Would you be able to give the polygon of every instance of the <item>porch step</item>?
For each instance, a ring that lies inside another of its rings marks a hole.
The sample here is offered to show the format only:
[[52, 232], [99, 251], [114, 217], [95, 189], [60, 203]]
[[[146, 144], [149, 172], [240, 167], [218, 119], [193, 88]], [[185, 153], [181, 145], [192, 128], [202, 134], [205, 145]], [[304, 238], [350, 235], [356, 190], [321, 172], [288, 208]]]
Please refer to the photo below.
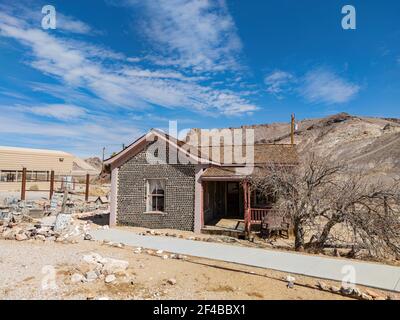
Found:
[[244, 231], [231, 229], [219, 228], [215, 226], [205, 226], [201, 231], [201, 233], [205, 234], [216, 235], [220, 235], [232, 237], [237, 238], [241, 238], [245, 235]]
[[215, 224], [211, 225], [207, 225], [202, 229], [202, 233], [207, 234], [228, 236], [238, 238], [244, 236], [245, 232], [245, 227], [244, 220], [240, 219], [233, 219], [225, 218], [227, 219], [222, 218], [224, 219], [219, 219]]
[[220, 219], [215, 225], [215, 227], [220, 227], [218, 228], [237, 230], [244, 231], [244, 220], [240, 219]]

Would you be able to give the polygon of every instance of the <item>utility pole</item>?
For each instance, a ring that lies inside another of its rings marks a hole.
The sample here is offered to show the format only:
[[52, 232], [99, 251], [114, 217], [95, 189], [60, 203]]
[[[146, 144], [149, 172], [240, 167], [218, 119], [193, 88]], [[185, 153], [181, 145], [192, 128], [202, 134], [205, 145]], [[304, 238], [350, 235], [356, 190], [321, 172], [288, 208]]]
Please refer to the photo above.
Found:
[[107, 148], [103, 147], [102, 152], [102, 172], [104, 172], [104, 167], [105, 153], [105, 149]]
[[295, 115], [296, 114], [292, 113], [291, 118], [291, 145], [294, 145], [294, 139], [295, 123]]

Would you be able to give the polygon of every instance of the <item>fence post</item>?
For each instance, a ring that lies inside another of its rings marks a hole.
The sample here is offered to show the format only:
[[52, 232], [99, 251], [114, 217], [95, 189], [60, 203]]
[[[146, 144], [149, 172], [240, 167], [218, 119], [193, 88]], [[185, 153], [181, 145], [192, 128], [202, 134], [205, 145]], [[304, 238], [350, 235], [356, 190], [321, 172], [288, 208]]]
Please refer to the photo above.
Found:
[[50, 176], [50, 190], [49, 199], [51, 200], [53, 196], [54, 190], [54, 172], [52, 169]]
[[85, 197], [85, 201], [88, 202], [89, 198], [89, 191], [90, 175], [88, 174], [86, 174], [86, 184]]
[[26, 168], [23, 168], [22, 172], [22, 176], [21, 193], [21, 199], [22, 201], [26, 199]]

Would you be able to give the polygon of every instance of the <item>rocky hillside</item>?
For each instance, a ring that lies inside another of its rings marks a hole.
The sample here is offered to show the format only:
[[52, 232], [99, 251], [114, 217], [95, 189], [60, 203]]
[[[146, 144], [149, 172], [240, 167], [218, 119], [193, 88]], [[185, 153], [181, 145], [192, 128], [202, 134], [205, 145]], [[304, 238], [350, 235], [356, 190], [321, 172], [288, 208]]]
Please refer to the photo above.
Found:
[[[298, 122], [298, 126], [295, 136], [295, 141], [301, 154], [312, 152], [324, 157], [328, 157], [332, 160], [337, 161], [341, 160], [356, 168], [362, 168], [368, 170], [369, 175], [373, 176], [378, 175], [390, 176], [395, 175], [400, 175], [400, 123], [399, 119], [390, 119], [353, 116], [345, 113], [342, 113], [328, 117], [319, 119], [305, 120]], [[290, 129], [288, 124], [276, 124], [271, 126], [258, 126], [254, 127], [256, 131], [256, 141], [262, 142], [279, 143], [290, 143], [290, 137], [288, 133]], [[283, 135], [278, 131], [284, 131]]]
[[[295, 142], [300, 154], [312, 152], [335, 161], [341, 160], [356, 168], [366, 168], [369, 176], [387, 176], [400, 175], [400, 119], [363, 117], [353, 116], [343, 112], [332, 116], [316, 119], [307, 119], [297, 122], [297, 129], [295, 135]], [[290, 143], [290, 123], [275, 123], [266, 125], [246, 126], [242, 128], [255, 128], [255, 140], [259, 143]]]
[[101, 171], [102, 169], [102, 162], [100, 158], [96, 157], [93, 157], [85, 159], [85, 162], [89, 164], [95, 168]]

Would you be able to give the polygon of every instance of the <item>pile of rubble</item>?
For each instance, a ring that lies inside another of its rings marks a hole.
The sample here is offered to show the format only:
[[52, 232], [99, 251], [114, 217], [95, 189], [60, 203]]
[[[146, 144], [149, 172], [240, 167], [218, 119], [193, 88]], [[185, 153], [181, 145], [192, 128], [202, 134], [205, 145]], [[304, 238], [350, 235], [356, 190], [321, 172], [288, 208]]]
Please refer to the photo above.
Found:
[[91, 228], [91, 222], [89, 221], [81, 222], [74, 219], [71, 214], [63, 214], [61, 213], [56, 216], [51, 216], [40, 219], [34, 219], [26, 216], [13, 213], [6, 219], [0, 220], [0, 239], [10, 240], [25, 241], [41, 240], [42, 241], [52, 241], [66, 243], [77, 243], [79, 239], [91, 240], [91, 237], [89, 233]]
[[86, 225], [81, 226], [77, 225], [75, 226], [71, 224], [69, 227], [64, 230], [60, 231], [55, 230], [54, 224], [53, 226], [40, 224], [22, 223], [14, 223], [10, 222], [0, 226], [0, 239], [9, 240], [25, 241], [30, 240], [52, 241], [66, 243], [77, 243], [79, 239], [85, 238], [88, 234], [86, 229]]
[[102, 280], [106, 283], [114, 283], [119, 276], [127, 276], [126, 272], [129, 266], [129, 262], [127, 261], [104, 257], [97, 253], [91, 253], [87, 255], [84, 255], [82, 260], [85, 264], [80, 267], [79, 273], [74, 273], [71, 277], [71, 283], [75, 283], [92, 282], [98, 280]]

